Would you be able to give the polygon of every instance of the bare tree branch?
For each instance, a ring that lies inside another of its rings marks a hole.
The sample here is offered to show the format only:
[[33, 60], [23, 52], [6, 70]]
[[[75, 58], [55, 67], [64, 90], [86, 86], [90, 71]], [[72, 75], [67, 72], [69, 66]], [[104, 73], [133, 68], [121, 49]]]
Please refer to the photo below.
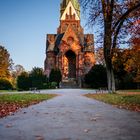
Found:
[[121, 21], [127, 18], [128, 15], [132, 12], [138, 9], [139, 7], [140, 9], [140, 1], [138, 4], [129, 9], [120, 17], [116, 23], [113, 28], [113, 32], [114, 31]]

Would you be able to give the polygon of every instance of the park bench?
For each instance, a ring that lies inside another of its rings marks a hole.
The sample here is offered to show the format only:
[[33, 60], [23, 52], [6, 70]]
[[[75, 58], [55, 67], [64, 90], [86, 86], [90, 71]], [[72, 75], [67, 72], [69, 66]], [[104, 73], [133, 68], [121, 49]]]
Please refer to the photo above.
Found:
[[30, 92], [31, 91], [34, 93], [40, 93], [40, 90], [35, 87], [30, 88]]
[[104, 93], [107, 93], [108, 91], [107, 87], [101, 87], [97, 89], [96, 92], [97, 93], [102, 93], [100, 94]]

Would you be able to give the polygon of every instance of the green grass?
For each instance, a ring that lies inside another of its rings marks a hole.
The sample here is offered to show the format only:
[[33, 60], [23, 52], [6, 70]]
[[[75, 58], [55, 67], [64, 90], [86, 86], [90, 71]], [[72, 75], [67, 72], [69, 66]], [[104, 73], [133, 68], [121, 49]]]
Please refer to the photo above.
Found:
[[26, 94], [1, 94], [0, 97], [0, 118], [4, 117], [11, 114], [11, 113], [15, 112], [20, 108], [27, 107], [31, 105], [36, 104], [42, 101], [50, 99], [56, 96], [55, 94], [35, 94], [27, 93], [29, 94], [24, 93]]
[[7, 92], [16, 92], [18, 90], [0, 90], [0, 93]]
[[138, 111], [140, 108], [140, 94], [132, 95], [134, 94], [88, 94], [84, 96], [95, 99], [109, 104], [115, 105], [119, 107], [128, 108], [126, 109], [134, 110]]
[[56, 95], [49, 94], [51, 95], [45, 94], [28, 94], [24, 93], [26, 94], [6, 94], [0, 95], [0, 104], [7, 103], [7, 104], [11, 103], [15, 103], [20, 105], [22, 106], [26, 106], [30, 104], [39, 102], [41, 101], [50, 99], [56, 96]]
[[116, 92], [140, 92], [140, 90], [138, 89], [133, 89], [129, 90], [119, 90]]

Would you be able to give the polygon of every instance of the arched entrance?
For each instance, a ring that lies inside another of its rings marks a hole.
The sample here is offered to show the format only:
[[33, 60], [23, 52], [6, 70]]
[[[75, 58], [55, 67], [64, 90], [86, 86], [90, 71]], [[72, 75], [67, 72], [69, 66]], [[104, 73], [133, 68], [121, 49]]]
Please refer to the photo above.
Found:
[[76, 78], [76, 57], [75, 53], [71, 50], [70, 50], [66, 52], [65, 57], [66, 57], [68, 61], [67, 65], [67, 69], [68, 75], [67, 73], [68, 78]]

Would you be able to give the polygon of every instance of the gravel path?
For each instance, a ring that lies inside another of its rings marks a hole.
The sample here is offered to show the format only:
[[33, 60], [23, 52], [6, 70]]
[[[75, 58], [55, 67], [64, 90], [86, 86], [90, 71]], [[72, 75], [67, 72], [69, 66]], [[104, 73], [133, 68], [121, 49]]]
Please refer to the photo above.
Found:
[[140, 113], [133, 112], [119, 109], [101, 102], [95, 100], [89, 99], [81, 95], [88, 93], [95, 93], [94, 90], [70, 89], [61, 89], [59, 90], [45, 90], [40, 93], [56, 93], [60, 95], [50, 100], [42, 102], [42, 103], [35, 105], [22, 109], [16, 113], [12, 116], [9, 116], [0, 120], [0, 140], [140, 140]]

